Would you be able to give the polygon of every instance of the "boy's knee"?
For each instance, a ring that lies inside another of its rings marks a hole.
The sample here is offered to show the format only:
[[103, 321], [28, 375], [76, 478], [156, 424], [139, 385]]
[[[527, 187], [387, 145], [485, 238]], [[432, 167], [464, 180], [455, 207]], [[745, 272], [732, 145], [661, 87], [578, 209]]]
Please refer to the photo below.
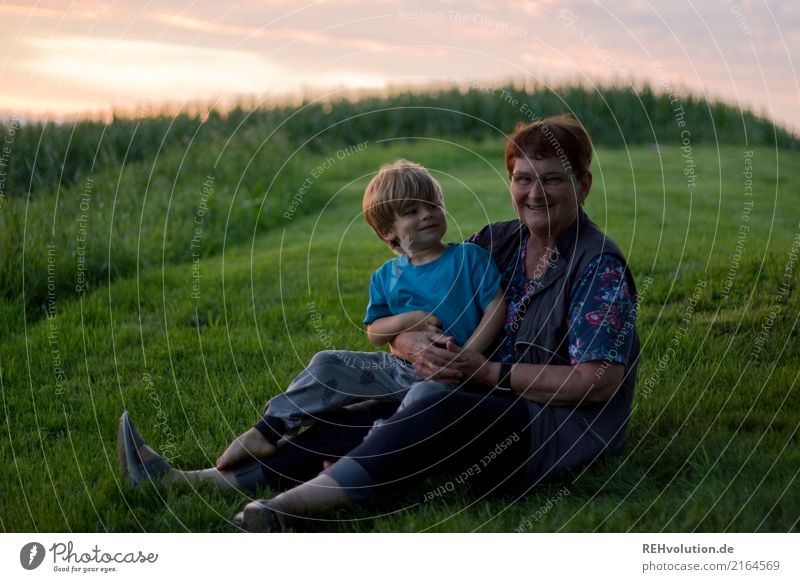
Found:
[[345, 356], [346, 352], [339, 350], [324, 350], [315, 354], [312, 358], [309, 364], [309, 367], [314, 366], [314, 367], [327, 366], [337, 366], [344, 365], [346, 360]]
[[318, 352], [312, 356], [311, 363], [327, 363], [333, 361], [335, 358], [336, 350], [324, 350], [319, 352]]

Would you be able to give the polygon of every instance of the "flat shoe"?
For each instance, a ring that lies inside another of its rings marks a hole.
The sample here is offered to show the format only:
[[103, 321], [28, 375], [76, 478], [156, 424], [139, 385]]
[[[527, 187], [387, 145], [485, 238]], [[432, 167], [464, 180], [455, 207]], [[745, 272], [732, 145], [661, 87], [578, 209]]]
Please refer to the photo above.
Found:
[[[128, 411], [124, 411], [119, 421], [117, 436], [117, 448], [120, 467], [123, 478], [129, 482], [132, 488], [137, 488], [142, 482], [160, 478], [171, 470], [170, 464], [149, 447], [133, 425]], [[142, 457], [142, 452], [148, 452], [148, 460], [144, 461]]]
[[235, 527], [239, 529], [244, 529], [244, 511], [241, 511], [234, 516], [231, 520], [231, 524]]
[[269, 500], [259, 500], [248, 503], [245, 507], [243, 511], [235, 515], [232, 521], [234, 525], [248, 532], [265, 532], [280, 533], [286, 531], [286, 515], [280, 513], [271, 506]]

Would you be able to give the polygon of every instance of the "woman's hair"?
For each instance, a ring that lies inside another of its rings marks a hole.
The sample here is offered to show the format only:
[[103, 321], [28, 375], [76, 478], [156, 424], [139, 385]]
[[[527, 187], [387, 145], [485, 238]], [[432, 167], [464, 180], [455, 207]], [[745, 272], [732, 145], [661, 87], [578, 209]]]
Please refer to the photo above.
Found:
[[592, 144], [589, 135], [580, 123], [570, 115], [565, 114], [546, 118], [529, 124], [519, 124], [508, 138], [504, 156], [507, 169], [511, 175], [516, 158], [541, 159], [560, 159], [565, 171], [581, 176], [588, 171], [592, 157]]
[[[363, 200], [363, 211], [366, 221], [379, 237], [383, 238], [384, 233], [392, 228], [397, 214], [401, 214], [414, 203], [427, 202], [442, 207], [444, 206], [442, 191], [439, 183], [423, 166], [400, 158], [391, 164], [384, 165], [372, 179], [366, 188]], [[395, 247], [398, 243], [392, 242], [389, 247]]]

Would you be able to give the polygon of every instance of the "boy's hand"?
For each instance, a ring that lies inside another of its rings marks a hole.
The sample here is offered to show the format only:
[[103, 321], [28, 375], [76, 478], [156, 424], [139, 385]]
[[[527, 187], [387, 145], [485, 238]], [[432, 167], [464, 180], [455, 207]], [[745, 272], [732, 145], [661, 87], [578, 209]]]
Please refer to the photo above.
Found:
[[437, 317], [432, 314], [422, 311], [410, 312], [420, 318], [417, 322], [411, 325], [406, 331], [426, 331], [442, 333], [441, 322]]
[[422, 310], [416, 310], [378, 319], [367, 325], [368, 340], [375, 345], [381, 346], [391, 342], [399, 334], [410, 332], [431, 332], [435, 334], [442, 334], [441, 323], [439, 319], [430, 312]]

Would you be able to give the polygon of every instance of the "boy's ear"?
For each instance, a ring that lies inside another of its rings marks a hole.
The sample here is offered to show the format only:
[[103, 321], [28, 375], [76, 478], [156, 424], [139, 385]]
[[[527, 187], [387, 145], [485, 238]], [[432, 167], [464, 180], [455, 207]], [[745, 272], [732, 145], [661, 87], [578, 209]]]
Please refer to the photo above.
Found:
[[397, 237], [393, 229], [388, 229], [384, 231], [381, 231], [380, 238], [386, 242], [389, 243], [396, 241]]

